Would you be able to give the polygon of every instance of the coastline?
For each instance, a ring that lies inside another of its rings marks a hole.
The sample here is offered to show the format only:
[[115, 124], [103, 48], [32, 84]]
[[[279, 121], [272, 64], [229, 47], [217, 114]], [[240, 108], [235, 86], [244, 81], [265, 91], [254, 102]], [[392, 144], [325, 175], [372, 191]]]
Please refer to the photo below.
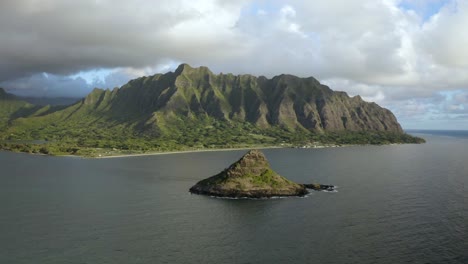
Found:
[[[289, 145], [263, 146], [254, 146], [234, 148], [218, 148], [200, 149], [186, 150], [168, 151], [158, 152], [136, 153], [108, 153], [93, 155], [87, 155], [55, 154], [57, 155], [51, 154], [36, 153], [20, 152], [0, 149], [0, 151], [5, 151], [9, 152], [22, 153], [26, 154], [43, 156], [60, 157], [76, 158], [89, 159], [101, 159], [122, 158], [137, 157], [150, 156], [163, 155], [180, 154], [193, 153], [210, 152], [231, 151], [235, 151], [257, 149], [261, 150], [264, 149], [285, 149], [289, 148], [302, 149], [312, 149], [339, 148], [357, 146], [373, 146], [373, 144], [342, 144], [338, 145], [332, 144], [327, 144], [325, 145], [317, 145], [293, 146]], [[395, 145], [406, 144], [404, 143], [391, 143], [382, 145], [389, 145], [387, 146]]]
[[[130, 154], [120, 154], [104, 156], [95, 156], [91, 157], [70, 155], [65, 155], [63, 156], [77, 157], [99, 159], [120, 158], [133, 157], [148, 156], [161, 155], [180, 154], [191, 153], [210, 152], [233, 151], [243, 150], [260, 149], [258, 150], [267, 149], [284, 149], [288, 148], [305, 149], [313, 149], [349, 147], [354, 146], [360, 146], [357, 144], [351, 144], [335, 145], [329, 144], [331, 145], [320, 145], [304, 147], [293, 147], [288, 145], [280, 146], [255, 146], [235, 148], [220, 148], [206, 149], [184, 150], [175, 151], [157, 152], [140, 153]], [[393, 144], [387, 144], [390, 145], [395, 145]], [[366, 146], [365, 144], [361, 146]]]
[[69, 155], [66, 156], [73, 157], [78, 157], [87, 158], [100, 159], [121, 158], [132, 157], [151, 156], [160, 155], [181, 154], [190, 153], [209, 152], [232, 151], [244, 150], [257, 149], [275, 149], [288, 148], [290, 147], [280, 146], [255, 147], [254, 147], [230, 148], [207, 149], [187, 150], [161, 152], [138, 153], [132, 154], [111, 155], [107, 156], [88, 157]]
[[0, 151], [28, 154], [30, 155], [57, 157], [79, 158], [86, 159], [100, 159], [123, 158], [133, 157], [152, 156], [161, 155], [182, 154], [191, 153], [212, 152], [231, 151], [235, 151], [257, 149], [261, 150], [264, 149], [285, 149], [289, 148], [308, 149], [314, 149], [331, 148], [342, 147], [357, 146], [355, 145], [324, 145], [305, 147], [294, 147], [286, 145], [284, 146], [256, 146], [233, 148], [216, 148], [204, 149], [184, 150], [170, 151], [158, 152], [136, 153], [123, 154], [117, 153], [108, 155], [104, 154], [92, 155], [87, 155], [55, 154], [33, 153], [27, 152], [15, 151], [0, 149]]
[[356, 146], [398, 145], [403, 144], [418, 144], [425, 143], [424, 139], [423, 142], [399, 142], [375, 144], [370, 143], [358, 144], [359, 143], [351, 144], [344, 144], [322, 143], [316, 142], [312, 144], [308, 143], [301, 145], [286, 144], [282, 143], [279, 145], [254, 145], [237, 147], [223, 148], [205, 148], [181, 150], [165, 151], [133, 152], [130, 150], [110, 149], [100, 148], [86, 148], [84, 153], [77, 154], [63, 153], [43, 153], [39, 151], [34, 152], [28, 151], [21, 151], [10, 149], [0, 148], [1, 151], [5, 151], [45, 156], [66, 157], [74, 158], [93, 159], [123, 158], [128, 157], [135, 157], [161, 155], [178, 154], [191, 153], [206, 152], [229, 151], [259, 149], [282, 149], [286, 148], [309, 149], [336, 148]]

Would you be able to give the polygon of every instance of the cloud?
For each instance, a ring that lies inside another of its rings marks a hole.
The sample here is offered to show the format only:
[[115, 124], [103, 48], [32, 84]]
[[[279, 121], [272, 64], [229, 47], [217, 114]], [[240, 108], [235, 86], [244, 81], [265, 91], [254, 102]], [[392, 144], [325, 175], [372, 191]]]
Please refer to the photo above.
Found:
[[435, 63], [453, 68], [466, 68], [468, 65], [468, 41], [468, 33], [466, 33], [466, 25], [468, 25], [468, 2], [464, 1], [458, 1], [460, 2], [455, 2], [441, 10], [441, 12], [434, 17], [427, 23], [423, 26], [420, 38], [418, 40], [423, 52], [429, 54]]
[[456, 103], [463, 104], [466, 106], [467, 106], [466, 108], [468, 109], [468, 91], [464, 91], [459, 93], [458, 93], [454, 95], [454, 100]]
[[8, 87], [6, 91], [22, 96], [45, 97], [85, 97], [91, 90], [95, 88], [111, 89], [118, 87], [132, 79], [147, 75], [145, 69], [137, 70], [130, 68], [119, 68], [108, 72], [105, 76], [93, 75], [86, 75], [79, 74], [72, 76], [67, 76], [52, 74], [42, 73], [16, 79], [11, 81], [7, 81], [0, 83], [0, 87]]
[[64, 76], [49, 74], [35, 74], [30, 76], [17, 79], [13, 81], [7, 81], [2, 83], [2, 86], [7, 87], [9, 92], [13, 91], [15, 94], [24, 96], [47, 97], [51, 95], [58, 97], [80, 97], [86, 94], [90, 88], [86, 81], [82, 78], [76, 78], [76, 79]]
[[[290, 73], [304, 77], [313, 76], [326, 83], [333, 89], [346, 91], [352, 95], [359, 94], [370, 101], [374, 101], [395, 111], [398, 117], [415, 118], [428, 115], [439, 118], [467, 109], [464, 95], [468, 88], [468, 24], [468, 2], [460, 0], [324, 0], [310, 1], [288, 0], [244, 0], [238, 1], [216, 0], [162, 0], [158, 1], [90, 0], [77, 1], [65, 0], [5, 0], [0, 2], [0, 85], [12, 91], [35, 94], [85, 94], [93, 85], [110, 88], [124, 84], [129, 78], [172, 70], [182, 61], [197, 66], [206, 65], [216, 72], [250, 73], [269, 77], [282, 73]], [[95, 70], [101, 75], [95, 80], [85, 77]]]
[[108, 1], [104, 0], [64, 1], [7, 0], [0, 3], [0, 37], [2, 41], [0, 48], [0, 81], [43, 72], [66, 75], [80, 71], [98, 68], [129, 67], [138, 68], [156, 64], [169, 58], [177, 60], [197, 61], [212, 54], [217, 55], [222, 59], [232, 55], [225, 51], [235, 43], [236, 33], [230, 29], [234, 25], [242, 3], [240, 0], [237, 5], [216, 1], [161, 0], [156, 3], [152, 1]]

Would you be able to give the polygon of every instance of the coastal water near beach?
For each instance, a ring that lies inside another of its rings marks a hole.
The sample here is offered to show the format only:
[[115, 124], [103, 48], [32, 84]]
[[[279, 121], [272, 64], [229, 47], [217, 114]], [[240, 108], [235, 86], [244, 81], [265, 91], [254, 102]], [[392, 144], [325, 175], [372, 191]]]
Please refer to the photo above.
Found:
[[71, 157], [56, 157], [0, 152], [0, 209], [0, 263], [459, 263], [468, 263], [468, 194], [466, 188], [468, 184], [468, 132], [410, 131], [415, 135], [424, 137], [428, 143], [419, 145], [360, 146], [340, 148], [308, 149], [268, 149], [263, 151], [275, 171], [296, 182], [315, 182], [338, 185], [338, 192], [314, 192], [307, 197], [260, 200], [239, 200], [214, 198], [191, 194], [187, 191], [193, 184], [224, 169], [247, 151], [208, 152], [104, 159], [86, 159]]

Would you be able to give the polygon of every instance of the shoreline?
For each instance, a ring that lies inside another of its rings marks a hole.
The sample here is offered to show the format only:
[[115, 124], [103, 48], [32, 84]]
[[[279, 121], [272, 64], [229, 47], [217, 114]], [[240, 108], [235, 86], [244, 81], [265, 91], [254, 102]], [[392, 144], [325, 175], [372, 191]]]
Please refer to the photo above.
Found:
[[336, 145], [334, 144], [312, 145], [296, 146], [292, 146], [288, 144], [283, 145], [263, 146], [250, 146], [235, 148], [215, 148], [184, 150], [169, 151], [157, 152], [135, 153], [127, 153], [129, 154], [121, 153], [103, 153], [95, 155], [84, 155], [62, 154], [64, 155], [56, 154], [57, 155], [52, 154], [36, 153], [7, 150], [5, 149], [0, 149], [2, 151], [17, 153], [22, 153], [26, 154], [42, 156], [61, 157], [76, 158], [89, 159], [103, 159], [118, 158], [137, 157], [148, 156], [165, 155], [176, 154], [193, 153], [210, 152], [231, 151], [235, 151], [255, 149], [284, 149], [288, 148], [301, 149], [320, 149], [337, 148], [357, 146], [377, 146], [386, 145], [388, 146], [406, 144], [419, 144], [417, 143], [391, 143], [387, 144], [340, 144]]
[[303, 149], [315, 149], [332, 148], [341, 147], [356, 146], [354, 145], [327, 145], [325, 146], [319, 146], [303, 148], [298, 147], [284, 146], [255, 146], [235, 148], [219, 148], [207, 149], [185, 150], [172, 151], [160, 152], [136, 153], [132, 154], [122, 154], [95, 156], [86, 156], [66, 154], [62, 155], [58, 155], [38, 153], [20, 152], [0, 149], [0, 151], [10, 152], [15, 153], [32, 155], [48, 157], [65, 157], [70, 158], [93, 159], [103, 159], [126, 158], [133, 157], [154, 156], [161, 155], [182, 154], [197, 153], [208, 152], [235, 151], [257, 149], [261, 150], [266, 149], [286, 149], [290, 148]]
[[[86, 159], [100, 159], [123, 158], [134, 157], [153, 156], [160, 155], [181, 154], [211, 152], [231, 151], [235, 151], [257, 149], [261, 150], [264, 149], [319, 149], [338, 148], [358, 146], [373, 146], [373, 144], [344, 144], [340, 145], [326, 144], [328, 145], [302, 146], [295, 146], [295, 147], [287, 145], [281, 146], [256, 146], [233, 148], [222, 148], [204, 149], [184, 150], [157, 152], [138, 153], [126, 154], [104, 155], [100, 154], [96, 156], [74, 155], [69, 154], [59, 155], [38, 153], [22, 152], [7, 150], [0, 149], [0, 151], [19, 153], [41, 156], [77, 158]], [[391, 143], [389, 144], [382, 144], [388, 146], [406, 144], [404, 143]]]
[[151, 156], [162, 155], [179, 154], [192, 153], [209, 152], [232, 151], [244, 150], [257, 149], [275, 149], [288, 148], [290, 147], [280, 146], [270, 146], [268, 147], [253, 147], [231, 148], [209, 149], [187, 150], [174, 151], [160, 152], [140, 153], [132, 154], [128, 154], [104, 156], [90, 157], [86, 157], [70, 155], [66, 155], [69, 157], [78, 157], [96, 159], [100, 159], [123, 158], [132, 157]]
[[[121, 154], [105, 156], [88, 157], [84, 156], [65, 155], [71, 157], [76, 157], [96, 159], [122, 158], [131, 157], [151, 156], [160, 155], [180, 154], [191, 153], [212, 152], [231, 151], [235, 151], [257, 149], [261, 150], [264, 149], [313, 149], [336, 148], [348, 147], [357, 146], [361, 146], [355, 144], [348, 144], [346, 145], [322, 145], [306, 147], [277, 146], [257, 146], [234, 148], [221, 148], [207, 149], [185, 150], [174, 151], [160, 152], [138, 153], [132, 154]], [[393, 145], [392, 143], [387, 145]], [[368, 145], [361, 145], [366, 146]]]

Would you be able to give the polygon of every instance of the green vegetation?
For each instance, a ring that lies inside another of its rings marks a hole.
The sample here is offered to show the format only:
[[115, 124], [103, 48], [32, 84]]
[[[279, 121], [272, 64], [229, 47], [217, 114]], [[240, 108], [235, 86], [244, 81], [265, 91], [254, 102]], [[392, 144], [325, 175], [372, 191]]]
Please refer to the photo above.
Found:
[[[372, 144], [376, 145], [398, 143], [421, 143], [425, 140], [406, 134], [376, 131], [356, 132], [337, 132], [317, 133], [301, 130], [292, 132], [279, 127], [263, 129], [256, 127], [249, 123], [231, 122], [224, 122], [209, 118], [198, 121], [188, 119], [185, 125], [168, 133], [156, 136], [146, 133], [137, 132], [135, 127], [131, 127], [124, 125], [107, 126], [99, 123], [90, 124], [74, 123], [55, 123], [44, 127], [26, 123], [7, 128], [0, 132], [0, 148], [4, 150], [32, 153], [38, 153], [54, 155], [105, 156], [154, 152], [160, 152], [186, 150], [281, 146], [285, 147], [364, 144]], [[44, 141], [39, 144], [33, 142], [38, 141]]]
[[292, 147], [296, 146], [307, 147], [330, 145], [413, 143], [420, 143], [425, 140], [404, 134], [394, 115], [389, 111], [373, 103], [367, 103], [359, 97], [349, 97], [345, 92], [335, 92], [312, 78], [300, 78], [289, 75], [282, 75], [269, 79], [249, 75], [213, 74], [207, 67], [193, 68], [183, 63], [175, 72], [134, 79], [119, 89], [109, 90], [95, 89], [82, 100], [65, 107], [36, 106], [17, 99], [0, 88], [0, 148], [6, 150], [55, 155], [105, 156], [138, 153], [223, 148], [235, 148], [275, 146]]
[[246, 175], [244, 176], [245, 178], [250, 180], [253, 186], [260, 188], [268, 187], [270, 186], [276, 188], [281, 188], [294, 183], [282, 177], [278, 177], [277, 175], [272, 169], [268, 168], [263, 173], [256, 177], [254, 176], [256, 175]]
[[272, 170], [263, 153], [257, 150], [250, 150], [240, 159], [228, 168], [216, 175], [199, 182], [189, 190], [193, 193], [225, 197], [245, 197], [256, 198], [278, 196], [302, 196], [308, 193], [305, 186], [295, 183], [281, 176]]

